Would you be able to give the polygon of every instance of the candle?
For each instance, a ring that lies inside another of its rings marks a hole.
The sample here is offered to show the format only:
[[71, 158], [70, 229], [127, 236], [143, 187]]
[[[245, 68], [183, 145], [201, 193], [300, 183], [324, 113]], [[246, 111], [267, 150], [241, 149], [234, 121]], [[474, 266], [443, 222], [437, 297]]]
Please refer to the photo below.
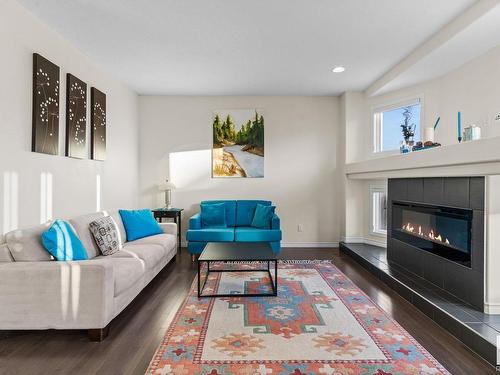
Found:
[[457, 123], [458, 139], [460, 143], [462, 137], [461, 122], [461, 112], [458, 112], [458, 125]]
[[440, 121], [440, 117], [438, 117], [433, 128], [434, 128], [434, 131], [436, 129]]

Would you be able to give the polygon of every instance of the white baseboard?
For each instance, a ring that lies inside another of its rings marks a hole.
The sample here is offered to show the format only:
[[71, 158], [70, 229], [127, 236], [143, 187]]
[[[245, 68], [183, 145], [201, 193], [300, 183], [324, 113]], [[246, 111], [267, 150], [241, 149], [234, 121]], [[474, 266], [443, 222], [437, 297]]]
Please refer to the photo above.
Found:
[[489, 303], [485, 302], [484, 305], [484, 313], [487, 314], [500, 314], [500, 303]]
[[364, 242], [365, 244], [369, 244], [370, 245], [382, 247], [386, 248], [387, 246], [387, 244], [385, 240], [379, 240], [369, 239], [365, 239]]
[[306, 247], [315, 248], [336, 248], [339, 246], [339, 242], [282, 242], [282, 245], [281, 243], [282, 248], [308, 248]]
[[[339, 242], [282, 242], [281, 246], [284, 248], [305, 248], [309, 247], [314, 248], [329, 248], [331, 247], [336, 248], [339, 246]], [[183, 247], [187, 247], [187, 242], [182, 242], [181, 246]]]
[[358, 237], [352, 236], [348, 237], [342, 236], [341, 239], [342, 242], [349, 243], [364, 243], [364, 240], [366, 240], [362, 237]]

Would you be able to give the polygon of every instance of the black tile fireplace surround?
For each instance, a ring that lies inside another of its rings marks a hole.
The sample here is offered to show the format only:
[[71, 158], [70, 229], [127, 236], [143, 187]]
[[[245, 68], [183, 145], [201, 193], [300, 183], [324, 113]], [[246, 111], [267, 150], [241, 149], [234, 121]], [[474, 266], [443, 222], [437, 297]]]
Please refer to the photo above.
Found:
[[484, 177], [451, 177], [449, 178], [424, 178], [390, 179], [388, 183], [388, 221], [387, 256], [389, 261], [394, 262], [452, 294], [482, 311], [483, 307], [484, 281]]

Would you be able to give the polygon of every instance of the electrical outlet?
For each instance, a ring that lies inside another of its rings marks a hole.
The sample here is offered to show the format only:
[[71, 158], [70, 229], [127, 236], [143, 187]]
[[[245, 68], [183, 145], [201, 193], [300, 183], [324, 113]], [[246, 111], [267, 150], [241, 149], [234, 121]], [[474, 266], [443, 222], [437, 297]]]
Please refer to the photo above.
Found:
[[297, 227], [297, 231], [299, 232], [303, 232], [303, 226], [302, 224], [298, 224]]
[[494, 116], [494, 120], [496, 121], [500, 121], [500, 113], [498, 113]]

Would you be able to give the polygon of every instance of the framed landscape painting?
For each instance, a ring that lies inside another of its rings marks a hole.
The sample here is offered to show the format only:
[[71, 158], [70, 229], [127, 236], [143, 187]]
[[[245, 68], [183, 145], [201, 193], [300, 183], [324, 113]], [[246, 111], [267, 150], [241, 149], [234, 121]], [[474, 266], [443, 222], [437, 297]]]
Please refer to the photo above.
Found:
[[81, 80], [69, 73], [67, 73], [66, 87], [66, 156], [83, 159], [87, 157], [86, 128], [87, 130], [87, 85]]
[[264, 116], [255, 109], [241, 109], [233, 110], [220, 110], [214, 111], [212, 125], [213, 135], [212, 158], [212, 177], [217, 178], [260, 178], [264, 177]]
[[33, 91], [32, 132], [32, 151], [42, 153], [56, 155], [58, 154], [59, 134], [59, 79], [60, 71], [59, 67], [37, 53], [33, 53]]

